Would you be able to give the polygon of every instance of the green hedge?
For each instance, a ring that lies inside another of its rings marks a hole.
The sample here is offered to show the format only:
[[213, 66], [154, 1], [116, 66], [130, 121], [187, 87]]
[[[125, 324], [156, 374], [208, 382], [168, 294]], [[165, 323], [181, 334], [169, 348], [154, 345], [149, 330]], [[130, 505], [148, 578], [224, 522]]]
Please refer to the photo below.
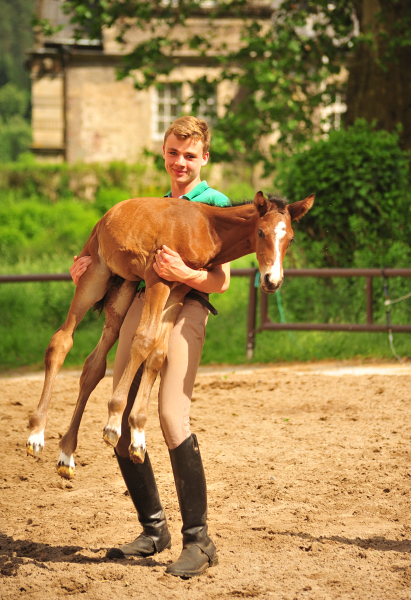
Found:
[[65, 164], [42, 164], [27, 156], [22, 161], [0, 165], [0, 192], [10, 194], [16, 199], [36, 198], [36, 200], [51, 203], [67, 199], [75, 199], [79, 201], [94, 202], [99, 192], [106, 189], [120, 189], [126, 192], [127, 197], [144, 195], [155, 196], [163, 194], [168, 185], [166, 174], [158, 171], [149, 164], [130, 165], [122, 162], [114, 162], [108, 165], [78, 163], [73, 165]]
[[276, 184], [285, 195], [294, 200], [301, 199], [313, 192], [317, 195], [314, 206], [297, 227], [299, 244], [304, 247], [303, 256], [294, 251], [296, 263], [305, 262], [306, 266], [317, 267], [335, 266], [344, 267], [403, 267], [410, 265], [411, 215], [411, 194], [410, 153], [400, 149], [398, 134], [381, 131], [376, 131], [364, 121], [358, 120], [355, 125], [344, 130], [331, 132], [328, 139], [313, 143], [309, 149], [284, 160], [280, 166]]

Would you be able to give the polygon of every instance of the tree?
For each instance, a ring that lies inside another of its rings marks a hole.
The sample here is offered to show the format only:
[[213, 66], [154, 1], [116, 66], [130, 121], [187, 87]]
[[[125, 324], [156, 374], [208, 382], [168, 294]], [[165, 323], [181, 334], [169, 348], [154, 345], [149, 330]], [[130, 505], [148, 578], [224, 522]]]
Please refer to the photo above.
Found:
[[29, 49], [33, 40], [32, 27], [31, 23], [34, 11], [34, 0], [3, 0], [0, 4], [0, 162], [6, 162], [14, 160], [22, 153], [28, 150], [31, 142], [29, 95], [30, 91], [30, 80], [29, 73], [25, 65], [25, 51]]
[[31, 143], [31, 130], [29, 122], [25, 119], [24, 115], [26, 114], [29, 101], [29, 93], [25, 90], [19, 88], [12, 83], [8, 83], [0, 88], [0, 162], [7, 162], [14, 161], [24, 152], [28, 150]]
[[30, 79], [28, 70], [25, 67], [25, 53], [31, 46], [33, 42], [32, 21], [34, 13], [34, 0], [3, 0], [0, 3], [0, 87], [10, 82], [28, 91], [30, 90]]
[[346, 94], [347, 100], [347, 113], [345, 117], [345, 123], [351, 126], [359, 116], [370, 122], [375, 121], [379, 129], [394, 131], [398, 124], [402, 125], [401, 144], [404, 149], [411, 149], [411, 29], [411, 3], [407, 0], [354, 0], [354, 6], [359, 28], [362, 34], [358, 39], [353, 52], [348, 61], [349, 75]]
[[[345, 97], [348, 105], [347, 122], [352, 123], [358, 117], [377, 120], [377, 127], [392, 130], [398, 124], [402, 125], [401, 141], [404, 148], [411, 148], [411, 117], [408, 110], [411, 87], [411, 70], [406, 68], [411, 56], [411, 3], [407, 0], [349, 0], [333, 3], [328, 0], [280, 0], [276, 9], [247, 0], [234, 0], [216, 3], [208, 9], [201, 0], [183, 0], [143, 2], [139, 0], [65, 0], [64, 7], [71, 15], [79, 36], [99, 37], [103, 27], [117, 27], [119, 44], [124, 44], [131, 26], [143, 31], [142, 39], [125, 58], [118, 77], [125, 77], [137, 70], [136, 87], [143, 88], [155, 83], [160, 75], [169, 74], [178, 63], [178, 53], [188, 48], [201, 59], [220, 68], [217, 77], [201, 77], [193, 88], [193, 110], [216, 84], [222, 81], [231, 81], [237, 85], [238, 94], [226, 104], [224, 117], [217, 120], [214, 129], [213, 158], [219, 160], [242, 158], [254, 164], [262, 159], [268, 171], [271, 167], [274, 148], [293, 152], [311, 139], [324, 133], [324, 112], [319, 110], [332, 106], [338, 94]], [[242, 29], [237, 50], [229, 50], [226, 42], [211, 34], [220, 18], [228, 16], [242, 20]], [[190, 33], [190, 19], [199, 16], [209, 22], [203, 33]], [[370, 99], [374, 99], [375, 107], [369, 108]]]

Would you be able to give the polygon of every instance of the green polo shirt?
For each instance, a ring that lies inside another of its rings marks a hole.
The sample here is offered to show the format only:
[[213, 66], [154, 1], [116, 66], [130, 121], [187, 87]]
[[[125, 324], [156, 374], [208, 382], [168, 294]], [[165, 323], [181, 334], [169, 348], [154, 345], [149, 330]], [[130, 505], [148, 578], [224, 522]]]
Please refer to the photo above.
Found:
[[[195, 188], [186, 194], [180, 197], [190, 201], [195, 202], [199, 202], [204, 203], [209, 205], [220, 206], [230, 206], [231, 203], [228, 197], [214, 189], [209, 186], [205, 180], [204, 180], [195, 187]], [[171, 191], [166, 194], [166, 197], [171, 197]]]

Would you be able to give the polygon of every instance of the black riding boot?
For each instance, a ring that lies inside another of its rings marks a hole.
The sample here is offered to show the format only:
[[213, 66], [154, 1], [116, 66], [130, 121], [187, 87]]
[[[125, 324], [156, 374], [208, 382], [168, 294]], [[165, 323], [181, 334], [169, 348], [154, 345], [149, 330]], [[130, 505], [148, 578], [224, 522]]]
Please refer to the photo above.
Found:
[[139, 521], [143, 527], [142, 533], [132, 543], [109, 549], [106, 556], [110, 558], [122, 558], [130, 556], [148, 557], [171, 547], [171, 538], [168, 528], [164, 511], [161, 503], [150, 460], [146, 452], [144, 464], [136, 464], [128, 458], [122, 457], [116, 454], [119, 466], [131, 498], [137, 511]]
[[176, 487], [183, 524], [182, 530], [183, 538], [183, 549], [179, 559], [166, 569], [166, 573], [187, 578], [202, 574], [210, 566], [217, 564], [216, 548], [207, 533], [207, 496], [205, 475], [196, 436], [192, 435], [176, 448], [169, 451]]

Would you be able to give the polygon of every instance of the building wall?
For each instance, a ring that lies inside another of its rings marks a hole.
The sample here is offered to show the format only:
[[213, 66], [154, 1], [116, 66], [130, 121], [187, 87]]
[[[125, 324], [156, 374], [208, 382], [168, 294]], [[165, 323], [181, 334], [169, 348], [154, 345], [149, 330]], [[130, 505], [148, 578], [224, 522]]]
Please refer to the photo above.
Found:
[[151, 141], [151, 91], [138, 92], [134, 89], [131, 80], [116, 81], [115, 68], [111, 66], [95, 64], [77, 64], [72, 61], [67, 70], [67, 150], [66, 157], [68, 162], [107, 162], [117, 160], [132, 162], [137, 161], [147, 143]]

